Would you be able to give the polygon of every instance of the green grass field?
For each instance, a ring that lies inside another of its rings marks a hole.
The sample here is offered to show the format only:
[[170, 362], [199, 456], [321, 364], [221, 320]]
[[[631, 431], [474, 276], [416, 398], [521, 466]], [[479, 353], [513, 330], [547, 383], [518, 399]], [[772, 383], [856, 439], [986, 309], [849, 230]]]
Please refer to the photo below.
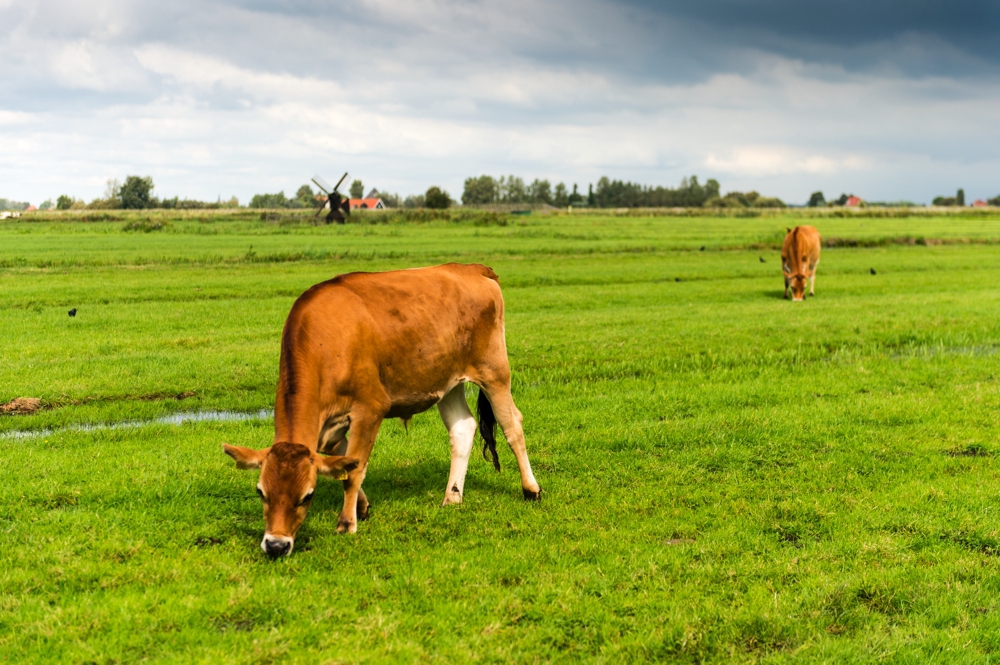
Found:
[[[795, 215], [750, 219], [532, 215], [484, 227], [468, 221], [323, 227], [240, 218], [178, 219], [150, 233], [124, 231], [122, 220], [87, 222], [52, 215], [39, 221], [0, 222], [0, 403], [22, 396], [42, 398], [42, 412], [0, 417], [0, 661], [88, 663], [610, 662], [992, 662], [1000, 659], [1000, 309], [1000, 217], [809, 219], [825, 237], [846, 241], [823, 251], [813, 300], [784, 302], [778, 248]], [[544, 494], [541, 503], [524, 503], [510, 449], [501, 448], [502, 474], [478, 457], [471, 464], [463, 506], [441, 509], [449, 462], [447, 435], [435, 410], [417, 416], [407, 432], [396, 420], [383, 425], [365, 484], [373, 515], [352, 537], [335, 533], [343, 490], [324, 480], [291, 557], [271, 562], [258, 548], [264, 525], [253, 472], [237, 472], [220, 442], [264, 448], [274, 432], [267, 417], [236, 422], [136, 423], [174, 413], [225, 410], [253, 413], [273, 407], [281, 327], [292, 302], [307, 286], [344, 272], [430, 265], [449, 261], [487, 263], [502, 277], [515, 399], [523, 413], [529, 453]]]

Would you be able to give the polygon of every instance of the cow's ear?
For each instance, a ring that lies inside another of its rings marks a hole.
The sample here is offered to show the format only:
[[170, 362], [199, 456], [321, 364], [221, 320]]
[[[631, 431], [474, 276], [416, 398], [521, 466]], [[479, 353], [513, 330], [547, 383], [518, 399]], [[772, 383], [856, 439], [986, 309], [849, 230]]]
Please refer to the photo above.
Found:
[[316, 460], [316, 466], [319, 474], [339, 480], [344, 480], [348, 478], [348, 473], [357, 468], [360, 464], [359, 459], [339, 456], [320, 457], [318, 456]]
[[235, 460], [238, 469], [252, 469], [259, 468], [270, 450], [270, 447], [259, 450], [235, 446], [223, 443], [222, 445], [225, 453]]

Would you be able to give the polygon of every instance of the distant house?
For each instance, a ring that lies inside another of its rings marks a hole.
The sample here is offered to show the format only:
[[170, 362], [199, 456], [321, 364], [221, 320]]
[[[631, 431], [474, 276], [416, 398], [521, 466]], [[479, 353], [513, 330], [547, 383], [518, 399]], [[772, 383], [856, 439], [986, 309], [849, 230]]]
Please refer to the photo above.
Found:
[[845, 204], [846, 207], [857, 207], [863, 204], [863, 200], [859, 197], [851, 195], [848, 199]]
[[972, 204], [973, 207], [986, 207], [989, 205], [987, 201], [980, 199], [976, 199]]
[[353, 199], [350, 199], [350, 210], [363, 209], [387, 209], [381, 198], [369, 198]]
[[26, 211], [36, 211], [37, 209], [37, 207], [33, 205], [29, 205], [26, 209]]

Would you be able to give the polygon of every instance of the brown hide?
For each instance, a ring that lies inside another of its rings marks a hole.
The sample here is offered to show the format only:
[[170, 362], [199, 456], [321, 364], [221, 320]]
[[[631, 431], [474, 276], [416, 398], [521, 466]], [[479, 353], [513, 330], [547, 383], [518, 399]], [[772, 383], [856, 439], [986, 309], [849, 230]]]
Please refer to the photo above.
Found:
[[476, 425], [465, 398], [464, 383], [471, 382], [480, 386], [479, 407], [484, 437], [495, 456], [492, 427], [499, 422], [518, 463], [524, 497], [537, 500], [540, 491], [527, 458], [520, 415], [510, 394], [510, 374], [504, 336], [504, 307], [497, 276], [486, 266], [449, 264], [435, 267], [377, 273], [350, 273], [312, 287], [295, 301], [282, 332], [278, 389], [276, 394], [274, 444], [267, 452], [229, 446], [223, 447], [240, 468], [261, 468], [259, 490], [265, 505], [266, 534], [261, 548], [273, 557], [290, 553], [295, 534], [305, 517], [318, 474], [343, 479], [345, 498], [337, 530], [354, 532], [357, 519], [367, 519], [369, 503], [361, 489], [372, 447], [384, 417], [408, 418], [437, 404], [451, 441], [452, 463], [444, 505], [460, 503]]
[[793, 300], [800, 301], [804, 299], [806, 283], [809, 282], [810, 290], [809, 295], [814, 295], [815, 271], [820, 258], [821, 238], [817, 230], [811, 226], [798, 226], [787, 233], [782, 246], [782, 267], [785, 285], [785, 298], [789, 298], [789, 288], [791, 288]]
[[503, 325], [503, 304], [497, 276], [486, 266], [449, 264], [443, 266], [379, 273], [354, 273], [343, 275], [310, 288], [295, 303], [287, 319], [282, 338], [279, 380], [275, 408], [275, 441], [302, 443], [315, 451], [324, 423], [348, 423], [360, 417], [408, 417], [434, 406], [460, 379], [473, 382], [509, 380]]

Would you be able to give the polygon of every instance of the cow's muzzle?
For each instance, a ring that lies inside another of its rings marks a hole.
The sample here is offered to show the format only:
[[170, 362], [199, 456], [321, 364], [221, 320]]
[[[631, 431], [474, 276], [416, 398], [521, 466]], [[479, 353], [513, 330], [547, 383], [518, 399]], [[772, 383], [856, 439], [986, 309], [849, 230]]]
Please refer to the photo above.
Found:
[[274, 536], [266, 533], [261, 543], [261, 547], [268, 556], [275, 558], [287, 555], [291, 553], [294, 543], [294, 539], [284, 536]]

